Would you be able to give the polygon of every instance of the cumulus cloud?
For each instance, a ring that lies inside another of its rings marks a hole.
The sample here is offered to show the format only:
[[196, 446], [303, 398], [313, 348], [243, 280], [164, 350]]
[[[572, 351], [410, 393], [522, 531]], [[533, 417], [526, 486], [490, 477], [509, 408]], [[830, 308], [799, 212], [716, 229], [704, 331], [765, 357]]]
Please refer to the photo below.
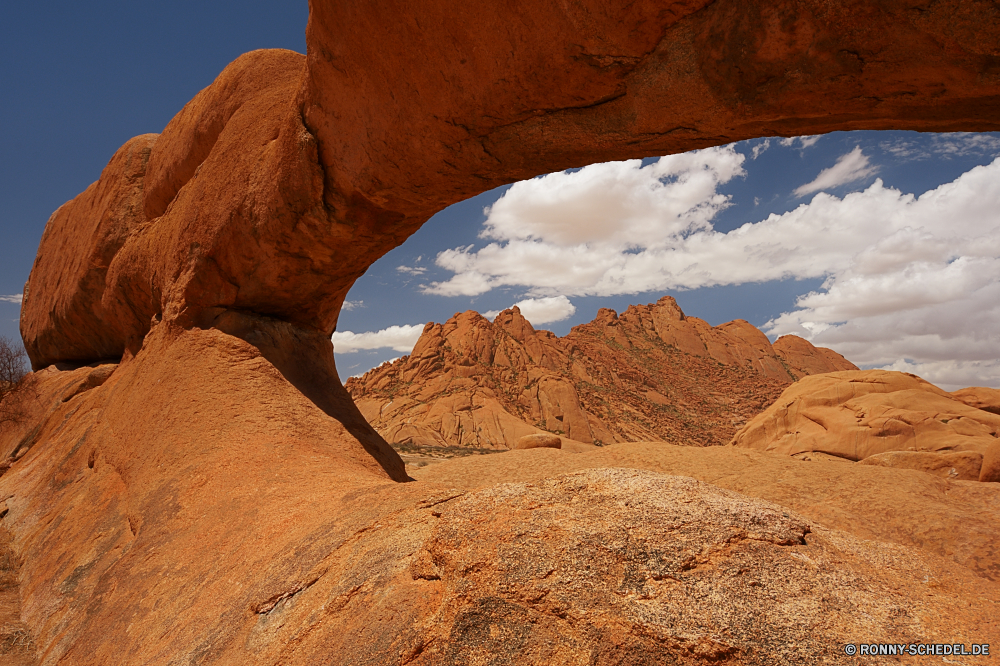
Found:
[[494, 241], [478, 251], [469, 246], [440, 252], [435, 263], [455, 273], [453, 278], [423, 287], [426, 293], [475, 296], [501, 285], [529, 286], [531, 297], [583, 294], [633, 293], [654, 288], [631, 283], [656, 281], [663, 271], [658, 269], [655, 276], [622, 275], [626, 263], [643, 272], [647, 267], [639, 266], [649, 251], [669, 248], [693, 233], [711, 230], [710, 220], [730, 203], [728, 197], [718, 192], [719, 185], [743, 174], [744, 156], [728, 146], [660, 158], [657, 162], [643, 167], [639, 160], [591, 165], [573, 173], [561, 172], [514, 184], [489, 210], [481, 237]]
[[797, 188], [794, 192], [795, 195], [801, 197], [812, 193], [837, 187], [864, 179], [875, 173], [878, 169], [870, 164], [869, 158], [863, 154], [859, 146], [856, 146], [854, 150], [840, 157], [833, 166], [823, 170], [814, 180]]
[[824, 289], [799, 297], [796, 309], [768, 322], [764, 329], [771, 335], [794, 333], [833, 348], [859, 365], [909, 371], [949, 389], [975, 384], [1000, 386], [1000, 214], [1000, 159], [989, 165], [981, 166], [917, 198], [883, 188], [878, 182], [866, 191], [849, 195], [840, 200], [820, 194], [810, 206], [822, 203], [838, 214], [826, 214], [831, 234], [858, 236], [857, 247], [828, 265]]
[[[568, 298], [564, 296], [525, 299], [514, 304], [528, 321], [534, 325], [538, 325], [565, 320], [576, 312], [576, 308]], [[501, 311], [490, 311], [483, 314], [484, 317], [493, 320]]]
[[23, 294], [17, 294], [13, 295], [0, 295], [0, 302], [5, 302], [12, 303], [21, 304], [23, 299]]
[[393, 326], [374, 332], [355, 333], [350, 331], [338, 331], [333, 334], [332, 339], [335, 352], [339, 354], [353, 353], [362, 350], [371, 350], [385, 348], [389, 348], [399, 352], [410, 353], [423, 331], [424, 325], [403, 325], [401, 326]]
[[342, 310], [349, 311], [364, 307], [363, 300], [353, 301], [345, 300], [342, 306]]
[[426, 267], [400, 265], [395, 269], [399, 272], [408, 274], [413, 275], [422, 275], [427, 271]]

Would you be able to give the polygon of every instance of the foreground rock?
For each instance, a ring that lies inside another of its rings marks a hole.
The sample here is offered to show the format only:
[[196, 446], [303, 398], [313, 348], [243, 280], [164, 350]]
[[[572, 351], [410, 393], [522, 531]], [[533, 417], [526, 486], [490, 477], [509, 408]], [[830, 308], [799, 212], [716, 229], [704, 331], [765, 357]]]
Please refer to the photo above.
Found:
[[805, 378], [787, 389], [777, 401], [737, 433], [731, 442], [737, 446], [792, 455], [808, 452], [819, 452], [855, 461], [895, 451], [940, 452], [965, 452], [974, 454], [965, 465], [971, 465], [995, 446], [1000, 428], [1000, 416], [968, 405], [952, 395], [913, 375], [879, 370], [834, 373]]
[[[0, 440], [3, 454], [26, 450], [0, 483], [10, 509], [2, 524], [14, 530], [23, 561], [20, 590], [24, 616], [44, 664], [105, 664], [126, 651], [137, 663], [314, 664], [452, 663], [490, 652], [516, 663], [561, 663], [581, 659], [613, 664], [643, 653], [654, 661], [758, 663], [831, 659], [864, 628], [866, 640], [988, 641], [994, 634], [996, 559], [996, 485], [947, 481], [913, 471], [810, 462], [728, 447], [704, 448], [619, 444], [581, 453], [543, 448], [438, 463], [418, 473], [440, 475], [437, 482], [393, 484], [379, 466], [359, 464], [333, 421], [305, 399], [283, 394], [281, 373], [252, 346], [216, 331], [175, 331], [162, 324], [152, 332], [145, 352], [108, 372], [108, 366], [41, 373], [35, 425]], [[703, 478], [779, 502], [772, 504], [663, 474], [614, 470], [538, 481], [589, 467], [643, 467]], [[197, 415], [182, 422], [170, 415], [176, 404]], [[129, 430], [110, 429], [123, 412], [131, 415]]]
[[558, 436], [547, 434], [536, 434], [534, 435], [527, 435], [518, 439], [514, 448], [519, 449], [545, 448], [562, 449], [562, 441]]
[[803, 375], [857, 368], [840, 355], [793, 336], [784, 336], [772, 346], [764, 334], [742, 319], [713, 328], [703, 320], [685, 315], [672, 297], [664, 296], [656, 304], [631, 306], [621, 314], [602, 308], [593, 322], [575, 327], [565, 338], [534, 329], [517, 308], [501, 312], [492, 323], [473, 311], [458, 314], [444, 324], [428, 324], [411, 354], [347, 381], [346, 387], [369, 422], [388, 442], [403, 446], [515, 448], [522, 437], [548, 432], [582, 443], [608, 444], [618, 441], [655, 440], [702, 445], [725, 444], [736, 430], [777, 398], [783, 388]]
[[484, 459], [455, 459], [414, 471], [417, 480], [463, 489], [483, 488], [506, 482], [529, 482], [587, 469], [625, 467], [691, 477], [716, 486], [783, 505], [822, 525], [844, 531], [860, 538], [922, 550], [952, 561], [980, 577], [1000, 583], [1000, 556], [995, 547], [995, 536], [1000, 530], [1000, 486], [933, 476], [920, 471], [861, 465], [839, 458], [805, 461], [781, 455], [731, 447], [698, 448], [657, 443], [621, 443], [577, 455], [551, 450], [512, 451]]

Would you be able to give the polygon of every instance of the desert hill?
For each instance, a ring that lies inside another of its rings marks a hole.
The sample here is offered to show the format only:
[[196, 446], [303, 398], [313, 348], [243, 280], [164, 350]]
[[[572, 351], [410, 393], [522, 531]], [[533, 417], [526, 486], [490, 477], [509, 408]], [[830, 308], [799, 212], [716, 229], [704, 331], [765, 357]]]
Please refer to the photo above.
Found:
[[516, 307], [500, 313], [492, 323], [474, 311], [460, 312], [443, 324], [428, 323], [410, 355], [346, 381], [345, 386], [368, 421], [389, 442], [397, 445], [513, 448], [519, 437], [546, 431], [579, 442], [601, 445], [624, 441], [660, 441], [704, 446], [726, 444], [740, 427], [772, 403], [790, 383], [806, 375], [858, 368], [838, 354], [795, 336], [784, 336], [772, 345], [764, 334], [742, 319], [714, 327], [699, 318], [686, 316], [673, 298], [665, 295], [654, 304], [631, 306], [620, 315], [603, 307], [592, 322], [575, 327], [564, 338], [532, 327]]

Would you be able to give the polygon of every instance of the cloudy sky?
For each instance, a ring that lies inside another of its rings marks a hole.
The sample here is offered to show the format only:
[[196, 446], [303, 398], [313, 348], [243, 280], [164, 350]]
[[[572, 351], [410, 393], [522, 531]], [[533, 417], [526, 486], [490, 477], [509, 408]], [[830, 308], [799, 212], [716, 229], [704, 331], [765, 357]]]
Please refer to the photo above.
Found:
[[947, 388], [1000, 383], [1000, 134], [921, 134], [906, 132], [853, 132], [791, 139], [761, 139], [674, 156], [592, 165], [583, 169], [546, 175], [491, 192], [443, 211], [406, 244], [383, 258], [355, 286], [335, 340], [340, 368], [348, 375], [409, 351], [425, 320], [441, 321], [453, 312], [472, 308], [489, 315], [516, 302], [532, 322], [561, 334], [593, 317], [598, 307], [651, 302], [666, 293], [676, 296], [686, 312], [717, 324], [736, 318], [746, 318], [773, 338], [791, 332], [838, 351], [862, 367], [885, 367], [917, 373]]
[[[608, 164], [544, 176], [480, 195], [441, 212], [401, 247], [386, 255], [354, 286], [335, 338], [339, 368], [346, 377], [408, 352], [424, 324], [470, 308], [488, 314], [517, 303], [535, 324], [561, 334], [593, 317], [599, 307], [623, 308], [672, 293], [687, 312], [716, 324], [743, 317], [773, 337], [792, 332], [835, 349], [863, 367], [888, 367], [915, 372], [949, 389], [967, 385], [1000, 386], [1000, 161], [1000, 135], [942, 135], [899, 132], [852, 132], [794, 139], [762, 139], [688, 154]], [[252, 48], [281, 47], [303, 51], [306, 3], [177, 1], [168, 8], [102, 1], [87, 4], [56, 2], [42, 10], [25, 3], [6, 3], [0, 10], [0, 74], [5, 93], [0, 100], [0, 230], [4, 241], [0, 275], [0, 335], [16, 336], [20, 295], [48, 214], [95, 179], [114, 151], [132, 135], [160, 131], [174, 113], [236, 56]]]

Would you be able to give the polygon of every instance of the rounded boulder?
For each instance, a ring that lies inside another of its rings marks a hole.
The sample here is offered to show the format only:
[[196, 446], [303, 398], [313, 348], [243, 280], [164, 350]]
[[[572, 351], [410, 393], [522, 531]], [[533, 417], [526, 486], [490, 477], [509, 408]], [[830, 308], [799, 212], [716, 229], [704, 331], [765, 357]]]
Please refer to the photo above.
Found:
[[546, 433], [539, 433], [520, 437], [516, 442], [515, 449], [551, 448], [558, 449], [562, 449], [562, 442], [561, 438], [555, 435]]

